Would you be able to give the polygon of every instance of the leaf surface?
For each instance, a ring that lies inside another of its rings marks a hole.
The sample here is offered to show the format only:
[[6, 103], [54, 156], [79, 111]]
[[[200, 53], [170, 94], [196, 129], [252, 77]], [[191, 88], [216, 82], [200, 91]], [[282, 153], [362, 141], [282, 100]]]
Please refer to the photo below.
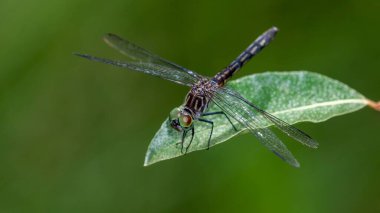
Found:
[[[290, 124], [294, 124], [300, 122], [322, 122], [332, 117], [352, 112], [360, 109], [366, 106], [368, 102], [366, 98], [355, 90], [340, 82], [320, 74], [304, 71], [295, 71], [291, 72], [269, 72], [251, 75], [235, 80], [229, 81], [228, 86], [239, 93], [248, 100], [260, 108], [285, 121]], [[176, 144], [181, 142], [182, 133], [171, 128], [167, 118], [152, 140], [148, 148], [145, 159], [145, 166], [164, 160], [173, 158], [182, 155], [180, 146]], [[211, 146], [224, 142], [238, 134], [247, 133], [246, 129], [240, 127], [237, 133], [223, 115], [214, 115], [206, 118], [214, 122], [214, 130], [211, 142]], [[207, 148], [207, 143], [210, 132], [210, 125], [195, 120], [195, 134], [194, 139], [187, 153]], [[216, 105], [210, 105], [208, 112], [220, 111]], [[190, 140], [191, 133], [189, 132], [185, 141], [185, 147]], [[263, 123], [262, 127], [268, 126], [268, 123]], [[234, 125], [240, 126], [236, 122], [235, 120]], [[253, 136], [252, 141], [257, 141]]]

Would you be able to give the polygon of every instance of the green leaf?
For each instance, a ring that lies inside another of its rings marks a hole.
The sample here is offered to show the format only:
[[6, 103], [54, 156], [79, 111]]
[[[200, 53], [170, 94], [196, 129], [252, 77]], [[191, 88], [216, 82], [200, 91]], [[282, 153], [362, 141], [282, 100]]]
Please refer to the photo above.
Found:
[[[262, 109], [291, 124], [307, 121], [312, 122], [322, 122], [332, 117], [352, 112], [360, 109], [368, 104], [368, 100], [362, 95], [353, 89], [338, 81], [322, 75], [305, 71], [296, 71], [294, 72], [270, 72], [251, 75], [235, 80], [229, 82], [228, 86], [238, 92], [244, 97]], [[176, 144], [181, 142], [182, 133], [177, 131], [170, 127], [168, 120], [165, 120], [151, 142], [148, 148], [145, 159], [145, 166], [164, 160], [176, 157], [182, 155], [180, 146]], [[214, 131], [211, 142], [211, 146], [224, 142], [236, 135], [248, 132], [244, 129], [236, 132], [226, 118], [220, 115], [207, 117], [214, 122]], [[192, 143], [187, 153], [207, 148], [207, 143], [210, 132], [210, 126], [201, 122], [195, 121], [195, 135]], [[208, 111], [220, 111], [217, 106], [211, 105]], [[186, 138], [185, 147], [190, 140], [191, 134], [189, 133]], [[293, 165], [298, 167], [298, 162], [294, 162]], [[234, 125], [240, 126], [235, 121]]]

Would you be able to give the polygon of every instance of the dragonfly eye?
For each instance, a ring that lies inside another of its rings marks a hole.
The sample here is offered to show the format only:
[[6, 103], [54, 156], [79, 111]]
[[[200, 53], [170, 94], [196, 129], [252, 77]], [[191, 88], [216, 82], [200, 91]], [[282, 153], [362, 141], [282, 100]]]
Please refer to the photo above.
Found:
[[179, 108], [175, 108], [170, 112], [169, 116], [169, 120], [171, 127], [178, 131], [182, 131], [182, 128], [179, 122], [180, 113], [180, 109]]
[[181, 115], [179, 119], [179, 122], [182, 127], [186, 128], [191, 126], [193, 121], [193, 118], [189, 115]]
[[179, 108], [175, 108], [170, 112], [169, 117], [169, 119], [172, 120], [178, 119], [180, 116], [180, 110]]

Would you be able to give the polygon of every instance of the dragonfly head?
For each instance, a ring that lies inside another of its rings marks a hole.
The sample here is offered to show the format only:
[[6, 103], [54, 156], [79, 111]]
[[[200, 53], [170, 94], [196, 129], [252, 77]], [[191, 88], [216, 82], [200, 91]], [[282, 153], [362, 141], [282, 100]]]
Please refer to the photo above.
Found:
[[193, 118], [190, 112], [187, 111], [182, 108], [175, 108], [170, 112], [169, 116], [170, 126], [178, 131], [182, 131], [192, 127], [193, 123]]

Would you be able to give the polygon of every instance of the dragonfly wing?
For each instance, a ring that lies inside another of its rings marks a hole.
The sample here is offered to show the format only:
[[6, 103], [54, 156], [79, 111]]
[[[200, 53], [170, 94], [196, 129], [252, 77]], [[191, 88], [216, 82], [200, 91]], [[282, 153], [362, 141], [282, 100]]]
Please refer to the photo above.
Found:
[[225, 112], [228, 116], [233, 118], [248, 129], [261, 143], [278, 156], [283, 160], [291, 165], [295, 167], [300, 167], [298, 162], [293, 155], [287, 148], [285, 144], [268, 128], [262, 127], [265, 122], [268, 122], [256, 111], [252, 110], [250, 106], [236, 98], [235, 96], [228, 93], [225, 88], [220, 88], [210, 95], [212, 101]]
[[75, 55], [94, 61], [112, 65], [144, 73], [162, 78], [182, 85], [191, 86], [199, 80], [191, 75], [181, 70], [176, 69], [169, 67], [163, 65], [145, 62], [124, 62], [120, 61], [101, 58], [85, 54], [74, 53]]
[[199, 79], [202, 77], [196, 73], [174, 63], [162, 58], [139, 46], [114, 34], [108, 33], [103, 38], [106, 43], [111, 47], [115, 49], [124, 55], [135, 61], [149, 63], [158, 64], [162, 66], [177, 70], [180, 70], [185, 73], [194, 77], [195, 78]]
[[242, 103], [249, 106], [251, 110], [257, 112], [257, 113], [262, 116], [259, 117], [264, 118], [269, 122], [273, 124], [279, 129], [302, 144], [312, 148], [316, 148], [318, 147], [318, 143], [307, 134], [301, 130], [272, 115], [256, 106], [236, 92], [230, 89], [226, 88], [222, 88], [222, 93], [224, 93], [228, 94], [236, 99]]

